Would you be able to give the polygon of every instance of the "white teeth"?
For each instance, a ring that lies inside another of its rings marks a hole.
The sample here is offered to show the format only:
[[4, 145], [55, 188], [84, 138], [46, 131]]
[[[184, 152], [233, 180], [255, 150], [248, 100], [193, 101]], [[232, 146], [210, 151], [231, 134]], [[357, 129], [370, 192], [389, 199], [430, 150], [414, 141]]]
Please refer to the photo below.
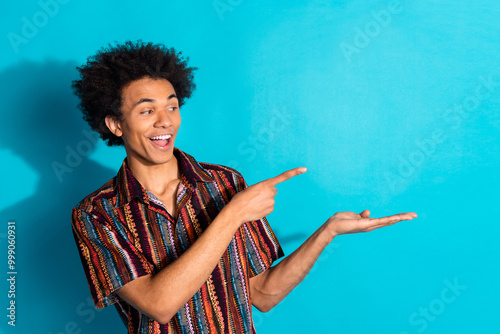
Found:
[[172, 136], [170, 135], [161, 135], [159, 136], [149, 138], [152, 140], [165, 140], [170, 138]]

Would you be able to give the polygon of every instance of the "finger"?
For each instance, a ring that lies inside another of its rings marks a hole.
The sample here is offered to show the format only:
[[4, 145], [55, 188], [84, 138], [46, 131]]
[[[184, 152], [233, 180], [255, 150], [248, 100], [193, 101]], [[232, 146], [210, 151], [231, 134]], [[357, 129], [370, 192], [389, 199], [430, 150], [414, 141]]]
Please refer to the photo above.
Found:
[[364, 223], [364, 228], [369, 228], [373, 227], [377, 228], [389, 225], [391, 225], [404, 220], [411, 220], [416, 217], [416, 213], [400, 213], [402, 214], [398, 214], [385, 217], [377, 218], [369, 218], [361, 219]]
[[360, 214], [359, 213], [360, 217], [364, 218], [368, 218], [370, 214], [370, 211], [369, 210], [366, 210], [362, 211]]
[[403, 220], [407, 220], [410, 219], [410, 220], [417, 217], [418, 215], [416, 213], [412, 212], [408, 212], [406, 213], [401, 213], [396, 215], [404, 218], [403, 219]]
[[303, 167], [299, 167], [287, 171], [279, 175], [269, 179], [265, 180], [265, 182], [267, 182], [274, 186], [291, 178], [306, 172], [307, 168]]

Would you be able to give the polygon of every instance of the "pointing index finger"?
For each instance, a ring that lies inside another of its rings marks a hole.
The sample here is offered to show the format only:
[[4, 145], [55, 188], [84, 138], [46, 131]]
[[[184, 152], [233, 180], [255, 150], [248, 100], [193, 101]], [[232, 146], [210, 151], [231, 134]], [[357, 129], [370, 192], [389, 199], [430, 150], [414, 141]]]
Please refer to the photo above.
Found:
[[283, 173], [271, 178], [267, 179], [266, 181], [274, 186], [291, 178], [298, 175], [305, 173], [308, 169], [305, 167], [299, 167], [283, 172]]

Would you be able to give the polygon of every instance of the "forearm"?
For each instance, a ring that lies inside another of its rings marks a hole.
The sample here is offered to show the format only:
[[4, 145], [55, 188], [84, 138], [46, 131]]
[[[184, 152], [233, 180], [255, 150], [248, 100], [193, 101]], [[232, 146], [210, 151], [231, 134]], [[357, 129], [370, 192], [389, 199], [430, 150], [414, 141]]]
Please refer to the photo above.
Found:
[[294, 252], [274, 267], [270, 268], [263, 273], [255, 277], [251, 278], [252, 303], [260, 310], [269, 310], [277, 304], [296, 286], [301, 282], [310, 270], [324, 249], [333, 239], [337, 235], [372, 231], [372, 230], [386, 226], [391, 225], [403, 220], [411, 220], [417, 217], [416, 213], [411, 212], [398, 214], [380, 218], [369, 218], [370, 213], [368, 209], [358, 214], [349, 211], [338, 212], [332, 216]]
[[327, 230], [326, 223], [316, 231], [296, 250], [275, 266], [270, 268], [261, 274], [251, 279], [252, 297], [252, 304], [260, 310], [265, 312], [270, 310], [288, 295], [307, 275], [327, 245], [333, 240], [334, 234]]
[[274, 196], [276, 192], [275, 185], [301, 173], [305, 172], [305, 168], [297, 168], [246, 188], [233, 196], [230, 201], [219, 213], [209, 226], [195, 242], [175, 261], [153, 276], [140, 277], [128, 283], [116, 292], [119, 296], [143, 313], [162, 323], [168, 322], [174, 315], [200, 288], [210, 275], [228, 246], [233, 236], [243, 222], [258, 220], [272, 212], [274, 208]]
[[183, 305], [193, 296], [206, 281], [218, 263], [235, 233], [240, 225], [236, 222], [231, 210], [225, 207], [217, 216], [198, 239], [180, 257], [156, 274], [139, 278], [127, 284], [117, 292], [120, 296], [142, 312], [162, 323], [168, 322]]

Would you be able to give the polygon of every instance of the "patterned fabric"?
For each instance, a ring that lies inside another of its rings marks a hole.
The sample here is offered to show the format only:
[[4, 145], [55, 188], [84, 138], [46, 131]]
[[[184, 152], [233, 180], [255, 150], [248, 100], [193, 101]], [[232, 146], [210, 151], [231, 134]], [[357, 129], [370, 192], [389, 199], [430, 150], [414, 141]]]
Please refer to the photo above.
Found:
[[73, 231], [94, 303], [99, 308], [114, 304], [130, 333], [255, 333], [251, 308], [249, 278], [261, 273], [284, 254], [266, 219], [244, 223], [237, 231], [224, 254], [208, 279], [194, 296], [181, 308], [170, 322], [163, 325], [140, 313], [115, 294], [116, 290], [136, 278], [158, 272], [176, 259], [192, 245], [231, 198], [247, 186], [242, 176], [234, 169], [218, 165], [197, 162], [193, 157], [175, 148], [174, 152], [182, 175], [177, 194], [178, 218], [176, 222], [154, 195], [143, 188], [128, 168], [125, 159], [116, 177], [88, 196], [73, 209], [72, 218]]

